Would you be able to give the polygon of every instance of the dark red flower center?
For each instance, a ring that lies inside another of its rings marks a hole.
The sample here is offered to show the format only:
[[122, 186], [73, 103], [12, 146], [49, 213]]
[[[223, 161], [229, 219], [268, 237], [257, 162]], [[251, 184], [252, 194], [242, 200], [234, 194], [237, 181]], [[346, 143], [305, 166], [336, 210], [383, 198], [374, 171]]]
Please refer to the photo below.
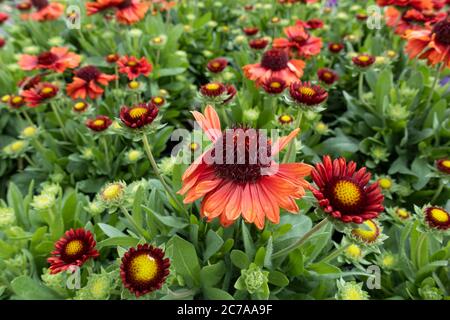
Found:
[[435, 24], [433, 28], [433, 33], [435, 33], [436, 41], [442, 44], [446, 45], [450, 45], [450, 21], [448, 20], [444, 20]]
[[325, 191], [327, 198], [331, 200], [331, 204], [335, 210], [338, 210], [348, 215], [360, 213], [361, 208], [365, 201], [365, 194], [363, 190], [360, 185], [355, 182], [350, 178], [342, 178], [331, 183], [329, 187], [327, 187]]
[[221, 137], [217, 140], [211, 154], [213, 161], [213, 167], [217, 176], [221, 178], [233, 181], [240, 184], [251, 183], [258, 181], [260, 177], [264, 175], [264, 169], [270, 168], [271, 158], [271, 146], [267, 138], [263, 133], [256, 129], [252, 129], [243, 127], [226, 130]]
[[54, 63], [58, 60], [58, 56], [51, 52], [43, 52], [45, 53], [41, 53], [37, 58], [38, 60], [38, 64], [46, 66], [52, 65]]
[[31, 0], [32, 5], [37, 9], [40, 10], [46, 8], [49, 4], [50, 3], [46, 0]]
[[287, 52], [283, 50], [277, 49], [273, 49], [266, 51], [263, 55], [261, 62], [261, 66], [265, 68], [269, 69], [273, 71], [278, 71], [283, 69], [287, 67], [289, 61], [289, 57]]
[[75, 73], [77, 77], [82, 79], [87, 82], [89, 82], [93, 80], [96, 80], [101, 74], [101, 73], [96, 67], [92, 66], [88, 66], [81, 68], [78, 70]]
[[132, 0], [124, 0], [122, 3], [117, 6], [120, 9], [125, 9], [131, 6], [132, 4]]

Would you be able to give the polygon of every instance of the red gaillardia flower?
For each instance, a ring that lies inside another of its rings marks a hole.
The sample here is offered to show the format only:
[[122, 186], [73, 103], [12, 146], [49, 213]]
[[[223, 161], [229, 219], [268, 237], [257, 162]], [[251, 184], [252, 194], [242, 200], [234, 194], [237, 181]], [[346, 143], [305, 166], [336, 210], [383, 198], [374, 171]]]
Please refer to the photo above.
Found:
[[123, 106], [120, 111], [120, 118], [123, 123], [128, 127], [134, 129], [138, 129], [150, 124], [154, 121], [157, 116], [159, 111], [156, 105], [155, 106], [152, 102], [148, 103], [141, 103], [135, 106], [131, 107]]
[[314, 18], [307, 21], [298, 20], [296, 23], [296, 25], [304, 28], [311, 29], [321, 29], [324, 25], [323, 21], [320, 19]]
[[210, 72], [215, 73], [219, 73], [223, 71], [227, 66], [228, 64], [228, 60], [224, 58], [217, 58], [210, 60], [207, 65], [207, 68]]
[[261, 85], [263, 89], [266, 93], [273, 94], [281, 94], [287, 87], [286, 83], [283, 79], [274, 77], [270, 77], [265, 80]]
[[249, 44], [250, 48], [257, 50], [261, 50], [266, 48], [269, 42], [268, 39], [264, 38], [260, 38], [258, 39], [253, 39], [249, 40]]
[[231, 84], [228, 84], [224, 86], [226, 86], [226, 90], [227, 96], [223, 103], [226, 104], [233, 100], [233, 99], [237, 93], [237, 91], [235, 87]]
[[95, 99], [103, 94], [104, 91], [99, 85], [107, 86], [109, 82], [116, 79], [116, 75], [109, 75], [102, 73], [99, 69], [94, 66], [86, 66], [74, 71], [73, 82], [67, 85], [66, 89], [69, 96], [74, 100], [80, 98], [84, 100], [88, 95], [91, 99]]
[[93, 234], [89, 231], [82, 228], [75, 230], [71, 229], [65, 233], [63, 237], [56, 242], [55, 249], [52, 253], [52, 257], [48, 258], [47, 260], [50, 265], [50, 274], [56, 274], [62, 271], [69, 270], [73, 267], [80, 267], [89, 259], [98, 257], [99, 253], [95, 248], [96, 243], [94, 239]]
[[119, 72], [127, 75], [129, 80], [133, 80], [140, 76], [141, 74], [145, 76], [149, 75], [153, 68], [151, 64], [147, 60], [145, 57], [139, 59], [133, 56], [129, 56], [125, 55], [118, 60], [117, 63], [119, 67]]
[[54, 2], [50, 2], [47, 0], [31, 0], [31, 5], [37, 10], [29, 15], [32, 20], [41, 21], [55, 20], [59, 18], [64, 12], [64, 6], [60, 3]]
[[116, 18], [120, 23], [125, 24], [133, 24], [143, 19], [145, 16], [149, 8], [149, 4], [146, 2], [142, 2], [139, 0], [96, 0], [98, 1], [86, 3], [87, 14], [92, 15], [100, 12], [105, 10], [113, 8], [116, 12]]
[[377, 0], [377, 4], [380, 6], [392, 6], [390, 5], [401, 7], [412, 7], [416, 9], [421, 11], [428, 10], [433, 10], [433, 0]]
[[97, 132], [101, 132], [105, 130], [112, 124], [112, 120], [108, 117], [103, 115], [100, 115], [93, 119], [87, 119], [86, 122], [86, 126], [90, 129]]
[[169, 273], [170, 261], [168, 258], [164, 258], [165, 252], [159, 248], [146, 244], [142, 245], [138, 245], [137, 248], [132, 248], [124, 254], [120, 268], [120, 275], [124, 286], [138, 297], [160, 289], [164, 283]]
[[6, 43], [6, 40], [2, 37], [0, 37], [0, 48], [4, 47]]
[[328, 46], [329, 51], [333, 53], [337, 53], [341, 52], [344, 48], [344, 45], [341, 43], [330, 43]]
[[34, 87], [23, 91], [22, 94], [29, 107], [36, 107], [40, 105], [50, 99], [56, 96], [59, 90], [56, 86], [50, 83], [41, 82]]
[[286, 125], [291, 123], [295, 120], [294, 119], [291, 115], [287, 114], [285, 114], [281, 115], [278, 119], [278, 120], [282, 125]]
[[26, 1], [22, 2], [16, 5], [16, 8], [21, 11], [27, 11], [31, 9], [32, 5], [30, 2]]
[[34, 56], [26, 54], [21, 55], [20, 59], [18, 63], [20, 67], [24, 70], [28, 71], [33, 70], [52, 70], [60, 73], [64, 72], [68, 68], [72, 69], [77, 67], [80, 63], [81, 57], [75, 53], [69, 52], [69, 48], [59, 47], [53, 47], [50, 51], [41, 53], [37, 56]]
[[450, 18], [447, 18], [435, 24], [432, 29], [426, 29], [406, 32], [405, 36], [408, 41], [405, 50], [411, 59], [418, 57], [420, 59], [426, 59], [429, 64], [434, 65], [439, 63], [443, 63], [443, 68], [450, 67]]
[[318, 188], [311, 187], [312, 192], [325, 212], [335, 218], [347, 223], [353, 222], [359, 224], [366, 220], [376, 218], [384, 210], [383, 203], [384, 198], [377, 183], [369, 184], [371, 174], [366, 172], [365, 166], [356, 172], [356, 164], [351, 160], [348, 164], [344, 158], [335, 159], [333, 162], [329, 156], [324, 156], [322, 163], [317, 164], [311, 174], [313, 180]]
[[446, 230], [450, 228], [450, 215], [447, 211], [440, 207], [432, 206], [434, 207], [429, 207], [424, 210], [425, 220], [428, 225], [432, 228], [434, 228], [442, 230]]
[[7, 13], [1, 12], [0, 13], [0, 25], [7, 21], [9, 19], [9, 15]]
[[11, 96], [8, 102], [10, 107], [14, 108], [12, 109], [17, 109], [21, 107], [26, 104], [24, 97], [20, 95], [14, 95], [16, 96]]
[[367, 54], [358, 54], [358, 55], [352, 58], [353, 63], [360, 68], [367, 68], [371, 66], [375, 61], [376, 60], [374, 56]]
[[89, 104], [83, 101], [78, 101], [80, 102], [77, 102], [73, 105], [72, 110], [77, 113], [82, 113], [86, 111], [89, 107]]
[[299, 55], [297, 56], [308, 58], [319, 54], [321, 50], [322, 46], [322, 40], [319, 38], [310, 35], [307, 30], [303, 27], [299, 25], [295, 25], [284, 28], [284, 32], [288, 39], [282, 38], [274, 39], [273, 44], [273, 48], [285, 49], [289, 49], [289, 52], [293, 55]]
[[156, 106], [159, 107], [163, 106], [166, 102], [166, 101], [163, 97], [159, 96], [156, 96], [151, 98], [151, 102]]
[[260, 63], [246, 65], [243, 67], [244, 75], [249, 79], [255, 81], [256, 85], [259, 86], [266, 81], [266, 79], [273, 77], [281, 79], [285, 81], [287, 85], [297, 80], [303, 76], [303, 70], [305, 66], [305, 62], [302, 60], [289, 60], [289, 55], [285, 50], [279, 49], [270, 49], [264, 53]]
[[118, 54], [110, 54], [106, 56], [105, 60], [109, 63], [114, 63], [118, 61], [119, 59], [120, 58]]
[[450, 174], [450, 159], [440, 159], [436, 161], [436, 166], [438, 170], [444, 173]]
[[256, 35], [259, 31], [259, 28], [255, 27], [244, 27], [243, 29], [244, 33], [248, 36], [252, 36]]
[[337, 74], [334, 70], [327, 68], [320, 68], [317, 73], [318, 77], [320, 80], [328, 85], [331, 85], [339, 79], [337, 78], [339, 78]]
[[217, 82], [212, 82], [201, 86], [199, 91], [201, 95], [202, 95], [209, 98], [213, 98], [218, 97], [222, 95], [227, 91], [226, 87], [223, 83]]
[[325, 89], [318, 85], [313, 85], [309, 82], [303, 82], [299, 81], [291, 84], [289, 88], [289, 94], [291, 98], [293, 103], [303, 106], [309, 107], [313, 107], [318, 106], [325, 102], [328, 97], [328, 93]]
[[304, 177], [309, 175], [312, 167], [302, 163], [278, 164], [272, 159], [299, 133], [298, 129], [274, 142], [269, 141], [262, 131], [245, 127], [230, 129], [222, 132], [219, 118], [213, 107], [207, 106], [204, 114], [194, 111], [193, 114], [197, 122], [215, 146], [207, 150], [186, 170], [183, 176], [183, 188], [177, 193], [185, 195], [184, 203], [191, 203], [203, 197], [200, 210], [201, 216], [211, 220], [218, 217], [223, 226], [229, 226], [241, 216], [249, 223], [253, 223], [260, 229], [264, 228], [266, 216], [272, 223], [279, 223], [280, 216], [279, 212], [280, 207], [292, 213], [297, 213], [299, 209], [295, 200], [303, 197], [309, 184]]

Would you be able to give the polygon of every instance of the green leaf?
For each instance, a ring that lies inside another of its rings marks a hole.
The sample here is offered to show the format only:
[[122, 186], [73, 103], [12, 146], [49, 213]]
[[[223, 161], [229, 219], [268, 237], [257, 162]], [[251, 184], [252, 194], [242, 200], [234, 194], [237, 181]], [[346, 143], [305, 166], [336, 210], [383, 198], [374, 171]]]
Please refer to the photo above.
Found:
[[230, 294], [223, 290], [216, 288], [207, 288], [209, 287], [203, 289], [203, 291], [205, 298], [212, 300], [234, 300], [234, 299]]
[[143, 208], [158, 220], [165, 225], [169, 227], [180, 229], [181, 229], [185, 228], [188, 224], [182, 219], [177, 217], [171, 216], [164, 216], [157, 213], [157, 212], [146, 206], [142, 206]]
[[233, 250], [230, 255], [231, 260], [234, 265], [238, 268], [242, 270], [245, 269], [247, 269], [250, 264], [250, 262], [249, 258], [245, 252], [238, 250]]
[[206, 248], [203, 254], [203, 257], [205, 261], [212, 257], [215, 253], [219, 251], [222, 246], [224, 242], [222, 238], [221, 237], [217, 235], [217, 233], [212, 230], [209, 230], [206, 237]]
[[289, 279], [282, 273], [278, 271], [273, 271], [269, 273], [269, 283], [270, 283], [279, 287], [284, 287], [288, 285], [289, 283]]
[[319, 263], [311, 264], [308, 266], [308, 270], [314, 271], [320, 274], [328, 274], [335, 273], [339, 273], [342, 271], [337, 267], [332, 265], [325, 262], [321, 262]]
[[243, 220], [242, 220], [241, 226], [242, 224], [242, 234], [244, 245], [245, 251], [251, 261], [253, 258], [255, 253], [255, 249], [253, 241], [249, 232], [247, 226]]
[[200, 272], [200, 277], [202, 286], [205, 287], [212, 287], [220, 283], [221, 280], [225, 274], [226, 270], [225, 265], [223, 261], [220, 261], [219, 263], [203, 267]]
[[107, 224], [101, 223], [99, 223], [97, 224], [106, 235], [111, 238], [118, 237], [127, 237], [126, 234], [125, 234], [116, 228]]
[[20, 276], [16, 278], [11, 282], [11, 287], [14, 292], [20, 299], [29, 300], [52, 300], [61, 299], [61, 297], [52, 290], [46, 287], [40, 282], [31, 278], [28, 276]]
[[105, 247], [116, 246], [130, 247], [134, 247], [137, 246], [140, 240], [132, 237], [113, 237], [102, 241], [97, 244], [97, 247], [99, 250]]
[[200, 267], [196, 251], [193, 244], [176, 235], [170, 239], [167, 245], [167, 251], [171, 254], [172, 260], [172, 264], [179, 275], [183, 276], [189, 286], [196, 285], [194, 286], [199, 286], [200, 280]]

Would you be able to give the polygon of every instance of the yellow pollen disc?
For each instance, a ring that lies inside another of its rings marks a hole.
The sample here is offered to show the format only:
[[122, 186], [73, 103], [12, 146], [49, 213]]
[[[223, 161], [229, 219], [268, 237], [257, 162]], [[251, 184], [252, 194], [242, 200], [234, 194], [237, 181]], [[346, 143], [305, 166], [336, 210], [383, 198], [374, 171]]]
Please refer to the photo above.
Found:
[[359, 55], [358, 60], [362, 62], [367, 62], [369, 61], [369, 57], [367, 56], [360, 56]]
[[450, 168], [450, 160], [445, 160], [441, 162], [442, 165], [447, 168]]
[[11, 149], [13, 152], [17, 152], [21, 150], [22, 149], [24, 145], [23, 141], [17, 141], [12, 144], [11, 145]]
[[209, 83], [211, 84], [207, 84], [206, 87], [209, 90], [215, 90], [219, 89], [219, 84], [213, 83]]
[[105, 123], [105, 121], [101, 119], [98, 119], [96, 120], [92, 123], [96, 126], [103, 126]]
[[137, 65], [137, 62], [133, 61], [128, 61], [127, 64], [127, 66], [133, 67]]
[[13, 98], [12, 101], [14, 103], [21, 103], [23, 100], [23, 98], [19, 96], [17, 96]]
[[53, 92], [53, 88], [49, 87], [45, 87], [40, 91], [44, 94], [49, 94]]
[[139, 86], [140, 85], [138, 81], [132, 81], [129, 83], [129, 87], [132, 89], [137, 89]]
[[81, 110], [85, 108], [86, 104], [83, 102], [79, 102], [74, 105], [74, 109], [79, 110]]
[[364, 222], [364, 224], [365, 228], [359, 228], [352, 230], [353, 235], [354, 235], [363, 240], [367, 242], [371, 242], [375, 241], [378, 236], [379, 232], [379, 229], [377, 225], [373, 221], [369, 220], [368, 220]]
[[36, 133], [37, 129], [35, 127], [31, 126], [28, 126], [30, 127], [26, 127], [22, 132], [23, 135], [27, 137], [31, 137], [32, 136]]
[[357, 258], [361, 256], [362, 251], [359, 246], [356, 245], [356, 244], [352, 244], [346, 249], [346, 253], [350, 256], [356, 258]]
[[277, 17], [273, 17], [275, 18], [272, 18], [272, 22], [276, 22], [275, 23], [280, 21], [281, 20]]
[[316, 93], [312, 88], [308, 87], [300, 87], [298, 90], [300, 93], [308, 96], [312, 96]]
[[162, 39], [159, 37], [155, 37], [153, 40], [154, 43], [158, 43], [157, 44], [162, 42]]
[[323, 75], [324, 78], [327, 79], [331, 79], [332, 78], [332, 74], [328, 72], [325, 72]]
[[270, 87], [273, 88], [277, 89], [281, 87], [281, 83], [280, 83], [276, 81], [270, 83]]
[[80, 240], [73, 240], [69, 242], [68, 242], [65, 248], [65, 253], [70, 256], [72, 256], [80, 253], [82, 250], [84, 246], [82, 241]]
[[158, 270], [158, 264], [154, 258], [146, 254], [142, 254], [132, 259], [130, 266], [130, 272], [133, 279], [137, 281], [148, 282], [154, 279], [157, 274]]
[[392, 266], [394, 264], [395, 260], [393, 256], [389, 255], [385, 257], [384, 257], [382, 261], [385, 266]]
[[392, 50], [389, 50], [387, 53], [387, 55], [391, 58], [395, 57], [396, 56], [396, 52]]
[[386, 178], [382, 178], [378, 180], [380, 187], [384, 189], [390, 189], [392, 186], [392, 181], [390, 179]]
[[339, 45], [335, 45], [337, 44], [333, 45], [332, 44], [332, 48], [335, 50], [338, 50], [340, 48]]
[[400, 208], [401, 209], [397, 209], [396, 212], [399, 217], [404, 218], [404, 219], [409, 217], [409, 214], [407, 210]]
[[348, 181], [343, 180], [336, 183], [333, 191], [335, 198], [345, 206], [353, 206], [359, 203], [361, 199], [362, 195], [359, 187], [355, 183]]
[[211, 64], [213, 65], [212, 66], [216, 68], [220, 66], [220, 63], [216, 62], [215, 62]]
[[104, 189], [102, 193], [103, 198], [107, 200], [111, 200], [117, 197], [121, 194], [122, 190], [122, 186], [118, 184], [112, 184]]
[[136, 119], [146, 114], [148, 110], [146, 108], [140, 107], [135, 107], [137, 108], [133, 108], [129, 111], [129, 115], [134, 119]]
[[435, 208], [433, 208], [430, 213], [432, 218], [436, 221], [439, 222], [443, 223], [444, 222], [448, 222], [450, 219], [449, 214], [445, 211], [441, 209]]
[[159, 104], [163, 102], [162, 98], [158, 97], [156, 97], [152, 100], [156, 103]]
[[281, 121], [284, 122], [290, 122], [292, 120], [291, 116], [287, 115], [283, 115], [282, 117], [281, 115]]
[[11, 97], [9, 96], [11, 95], [6, 95], [2, 97], [1, 100], [1, 101], [5, 103], [9, 101]]

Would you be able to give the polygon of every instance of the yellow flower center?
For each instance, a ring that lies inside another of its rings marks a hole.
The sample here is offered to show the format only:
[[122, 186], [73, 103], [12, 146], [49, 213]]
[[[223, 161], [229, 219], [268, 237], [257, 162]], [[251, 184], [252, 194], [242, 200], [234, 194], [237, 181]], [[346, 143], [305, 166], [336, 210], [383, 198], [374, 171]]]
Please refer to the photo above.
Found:
[[358, 60], [362, 62], [367, 62], [369, 61], [369, 57], [364, 55], [365, 56], [358, 56]]
[[21, 103], [23, 100], [23, 98], [19, 96], [17, 96], [13, 98], [12, 101], [13, 103], [18, 104], [16, 103]]
[[276, 23], [280, 21], [280, 18], [276, 17], [274, 17], [274, 19], [273, 17], [271, 21], [274, 23]]
[[382, 261], [383, 265], [388, 266], [388, 267], [393, 265], [395, 261], [394, 257], [392, 255], [388, 255], [384, 257]]
[[34, 126], [28, 126], [30, 127], [26, 127], [22, 132], [22, 135], [26, 137], [31, 137], [35, 135], [37, 130]]
[[441, 162], [442, 166], [447, 167], [445, 168], [450, 168], [450, 160], [445, 160]]
[[445, 211], [441, 209], [437, 208], [433, 208], [430, 212], [431, 217], [436, 221], [441, 223], [448, 222], [450, 218], [448, 213]]
[[53, 88], [49, 87], [45, 87], [40, 91], [44, 94], [49, 94], [53, 92], [54, 91]]
[[289, 115], [282, 115], [281, 118], [282, 122], [290, 122], [292, 119], [293, 118]]
[[409, 212], [406, 210], [402, 208], [400, 208], [396, 210], [397, 215], [401, 218], [404, 219], [408, 218], [409, 216]]
[[215, 83], [209, 83], [211, 84], [207, 84], [206, 87], [209, 90], [215, 90], [219, 89], [219, 84]]
[[396, 54], [395, 51], [391, 50], [390, 49], [387, 53], [388, 57], [393, 58], [397, 55]]
[[119, 184], [112, 184], [108, 186], [103, 190], [102, 195], [105, 200], [112, 200], [120, 196], [122, 192], [122, 186]]
[[336, 44], [334, 44], [333, 46], [332, 44], [332, 49], [337, 50], [341, 47], [340, 46]]
[[343, 296], [344, 300], [364, 300], [364, 298], [362, 294], [361, 295], [361, 291], [356, 288], [348, 288]]
[[315, 92], [312, 88], [308, 87], [300, 87], [298, 90], [300, 93], [308, 96], [312, 96], [316, 93]]
[[129, 115], [134, 119], [136, 119], [146, 114], [148, 110], [146, 108], [140, 107], [135, 107], [137, 108], [133, 108], [129, 111]]
[[220, 67], [220, 63], [216, 62], [212, 63], [212, 65], [215, 69], [216, 68]]
[[369, 242], [368, 243], [372, 242], [376, 240], [379, 234], [379, 228], [376, 223], [371, 220], [368, 220], [364, 222], [364, 224], [365, 228], [357, 228], [353, 230], [352, 229], [352, 234], [365, 242]]
[[75, 110], [83, 110], [85, 108], [86, 104], [83, 102], [79, 102], [75, 104], [74, 107]]
[[161, 37], [157, 37], [153, 38], [153, 43], [154, 43], [158, 44], [162, 42], [162, 41]]
[[353, 206], [358, 204], [361, 200], [362, 196], [360, 188], [354, 183], [350, 181], [342, 180], [337, 182], [334, 188], [334, 195], [337, 200], [341, 203], [346, 206]]
[[128, 61], [127, 64], [127, 66], [133, 67], [137, 65], [137, 62], [135, 61]]
[[69, 242], [68, 242], [65, 248], [65, 253], [70, 256], [73, 256], [78, 254], [82, 251], [84, 246], [82, 241], [80, 240], [73, 240]]
[[140, 85], [138, 81], [132, 81], [129, 83], [129, 87], [132, 89], [137, 89], [139, 86]]
[[163, 102], [163, 99], [160, 97], [156, 97], [152, 100], [156, 103], [159, 104]]
[[148, 282], [154, 279], [157, 274], [158, 270], [158, 265], [155, 259], [147, 254], [142, 254], [132, 259], [130, 266], [130, 272], [133, 279], [137, 281]]
[[13, 152], [17, 152], [23, 149], [23, 148], [25, 144], [23, 141], [17, 141], [11, 144], [11, 149]]
[[1, 101], [5, 103], [6, 103], [10, 100], [11, 96], [9, 95], [4, 95], [3, 97], [2, 95]]
[[361, 248], [355, 244], [351, 244], [346, 250], [347, 255], [354, 258], [359, 258], [361, 256], [362, 252]]
[[392, 181], [390, 179], [386, 178], [382, 178], [378, 180], [380, 187], [384, 189], [390, 189], [392, 186]]
[[272, 88], [277, 89], [281, 87], [281, 83], [280, 83], [276, 81], [272, 82], [270, 84], [271, 89]]
[[131, 161], [135, 161], [138, 160], [141, 154], [141, 152], [136, 150], [131, 150], [133, 151], [130, 151], [128, 155], [128, 159]]
[[93, 122], [94, 126], [103, 126], [105, 123], [105, 121], [101, 119], [98, 119]]

